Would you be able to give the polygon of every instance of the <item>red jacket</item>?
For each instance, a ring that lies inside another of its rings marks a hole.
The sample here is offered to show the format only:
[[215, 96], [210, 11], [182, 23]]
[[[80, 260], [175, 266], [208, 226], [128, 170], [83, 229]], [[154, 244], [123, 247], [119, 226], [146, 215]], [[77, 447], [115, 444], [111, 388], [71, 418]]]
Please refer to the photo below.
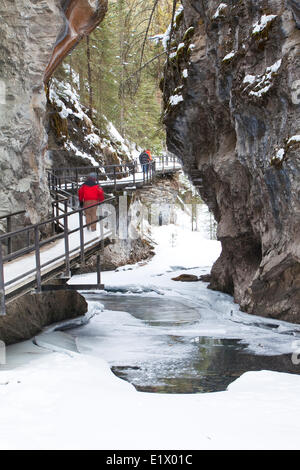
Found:
[[145, 154], [146, 152], [149, 156], [151, 162], [152, 160], [152, 156], [150, 150], [146, 150]]
[[88, 181], [79, 188], [78, 194], [80, 202], [89, 201], [97, 201], [101, 202], [105, 199], [103, 190], [97, 183], [93, 183], [89, 181]]

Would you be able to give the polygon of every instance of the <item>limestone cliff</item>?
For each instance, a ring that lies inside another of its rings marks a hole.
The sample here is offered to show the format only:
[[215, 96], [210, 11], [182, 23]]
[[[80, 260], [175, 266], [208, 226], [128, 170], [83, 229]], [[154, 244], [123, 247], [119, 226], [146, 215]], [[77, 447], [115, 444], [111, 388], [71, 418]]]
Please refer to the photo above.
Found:
[[171, 51], [163, 82], [168, 149], [182, 158], [186, 170], [198, 187], [202, 197], [213, 212], [218, 223], [218, 236], [222, 243], [222, 254], [213, 267], [210, 287], [232, 294], [246, 312], [300, 322], [300, 237], [299, 230], [300, 216], [299, 187], [300, 165], [300, 57], [299, 2], [295, 0], [228, 0], [223, 3], [210, 0], [183, 0], [183, 9], [178, 10], [174, 27], [175, 31], [170, 45]]
[[51, 206], [50, 197], [47, 185], [46, 167], [49, 166], [48, 158], [47, 135], [45, 130], [46, 98], [44, 83], [67, 54], [83, 37], [91, 32], [101, 21], [107, 9], [107, 0], [3, 0], [0, 4], [0, 174], [1, 202], [0, 215], [26, 209], [28, 222], [33, 223], [46, 217]]
[[56, 38], [63, 24], [59, 0], [30, 1], [26, 0], [1, 1], [0, 8], [0, 84], [1, 88], [0, 97], [0, 157], [1, 215], [26, 208], [31, 222], [37, 221], [39, 217], [46, 214], [50, 203], [45, 172], [45, 161], [47, 150], [47, 137], [44, 127], [44, 117], [46, 109], [46, 99], [43, 83], [44, 73], [51, 56]]

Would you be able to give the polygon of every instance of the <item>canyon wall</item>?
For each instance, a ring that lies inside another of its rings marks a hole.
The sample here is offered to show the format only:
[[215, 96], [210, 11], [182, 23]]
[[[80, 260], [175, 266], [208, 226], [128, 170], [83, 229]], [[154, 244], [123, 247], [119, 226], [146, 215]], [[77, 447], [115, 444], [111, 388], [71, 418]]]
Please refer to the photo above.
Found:
[[47, 215], [50, 205], [50, 201], [45, 170], [47, 153], [47, 137], [44, 127], [44, 118], [46, 110], [46, 99], [43, 82], [45, 69], [50, 59], [57, 36], [63, 25], [63, 20], [60, 8], [60, 0], [43, 0], [39, 1], [19, 0], [9, 1], [3, 0], [0, 6], [0, 85], [1, 89], [0, 98], [0, 172], [1, 204], [0, 215], [26, 209], [29, 221], [33, 223]]
[[300, 323], [300, 158], [300, 31], [299, 2], [295, 0], [232, 0], [222, 3], [210, 0], [183, 0], [183, 9], [178, 10], [174, 24], [174, 34], [170, 45], [171, 53], [167, 62], [164, 80], [161, 85], [164, 92], [165, 115], [168, 149], [182, 159], [186, 171], [199, 189], [201, 196], [213, 212], [218, 224], [218, 237], [222, 244], [222, 253], [212, 269], [210, 287], [231, 294], [246, 312]]
[[51, 201], [47, 183], [46, 168], [50, 166], [48, 159], [48, 138], [45, 130], [46, 98], [44, 82], [48, 81], [50, 76], [66, 55], [81, 39], [92, 31], [104, 17], [107, 7], [107, 0], [2, 0], [0, 7], [0, 171], [1, 202], [0, 216], [25, 209], [27, 222], [34, 223], [48, 216], [51, 206]]

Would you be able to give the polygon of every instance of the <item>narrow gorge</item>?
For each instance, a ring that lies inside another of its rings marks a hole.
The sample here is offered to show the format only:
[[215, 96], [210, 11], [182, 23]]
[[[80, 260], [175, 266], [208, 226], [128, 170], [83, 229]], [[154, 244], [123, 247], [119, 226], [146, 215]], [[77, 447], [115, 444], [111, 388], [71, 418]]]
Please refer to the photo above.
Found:
[[[163, 41], [168, 54], [161, 86], [164, 102], [164, 123], [166, 127], [168, 150], [181, 159], [185, 170], [218, 222], [218, 238], [222, 244], [222, 253], [211, 271], [210, 288], [230, 294], [245, 312], [300, 323], [300, 257], [299, 238], [300, 206], [299, 167], [300, 129], [300, 20], [299, 3], [295, 0], [259, 0], [218, 2], [195, 0], [183, 0]], [[0, 7], [0, 33], [2, 40], [0, 46], [0, 176], [2, 201], [0, 215], [26, 209], [25, 223], [35, 223], [49, 216], [51, 202], [45, 170], [52, 165], [76, 165], [88, 155], [84, 163], [118, 163], [127, 159], [123, 141], [116, 142], [114, 129], [103, 139], [86, 112], [79, 110], [76, 94], [71, 96], [66, 84], [54, 79], [48, 89], [49, 79], [71, 50], [103, 20], [108, 7], [107, 1], [44, 0], [40, 1], [5, 1]], [[70, 99], [67, 103], [57, 92], [62, 85]], [[70, 127], [70, 120], [80, 113], [84, 116], [82, 124], [75, 120]]]

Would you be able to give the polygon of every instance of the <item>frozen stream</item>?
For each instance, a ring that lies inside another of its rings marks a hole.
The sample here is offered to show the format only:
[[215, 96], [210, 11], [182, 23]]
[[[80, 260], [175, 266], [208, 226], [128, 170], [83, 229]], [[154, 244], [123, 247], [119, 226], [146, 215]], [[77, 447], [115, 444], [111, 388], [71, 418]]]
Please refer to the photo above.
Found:
[[[278, 333], [279, 325], [268, 322], [249, 322], [248, 326], [227, 319], [220, 328], [217, 316], [211, 318], [209, 306], [199, 305], [180, 297], [131, 295], [121, 294], [102, 295], [99, 293], [87, 298], [103, 306], [105, 310], [92, 319], [88, 325], [72, 331], [80, 351], [104, 358], [109, 364], [116, 375], [130, 382], [140, 391], [174, 393], [187, 393], [208, 392], [226, 390], [227, 386], [247, 371], [270, 370], [282, 372], [300, 373], [300, 367], [293, 365], [290, 354], [278, 354], [270, 349], [270, 342], [275, 340], [283, 347], [291, 344], [291, 335], [298, 334], [298, 330], [283, 334]], [[218, 293], [210, 292], [211, 301], [219, 297]], [[224, 296], [223, 302], [231, 301]]]
[[[191, 232], [183, 228], [168, 226], [155, 229], [154, 234], [158, 243], [155, 256], [150, 262], [121, 268], [116, 272], [102, 273], [106, 291], [87, 295], [90, 305], [90, 311], [95, 314], [87, 325], [67, 332], [75, 337], [77, 346], [80, 351], [106, 360], [116, 375], [131, 383], [140, 391], [176, 393], [208, 392], [226, 390], [227, 386], [247, 371], [268, 370], [300, 374], [300, 366], [292, 363], [292, 354], [300, 339], [300, 326], [243, 313], [228, 295], [208, 290], [204, 282], [181, 283], [171, 280], [182, 273], [201, 274], [209, 272], [211, 264], [218, 255], [221, 245], [216, 241], [208, 240], [204, 233]], [[91, 274], [73, 278], [75, 283], [93, 283], [95, 275]]]

